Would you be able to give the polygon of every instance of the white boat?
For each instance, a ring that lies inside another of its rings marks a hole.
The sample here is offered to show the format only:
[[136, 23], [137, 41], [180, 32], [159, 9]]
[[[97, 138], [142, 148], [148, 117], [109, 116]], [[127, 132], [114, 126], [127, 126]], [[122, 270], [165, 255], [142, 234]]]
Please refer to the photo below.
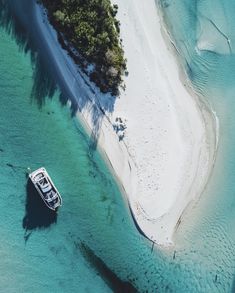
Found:
[[58, 207], [62, 205], [62, 199], [58, 191], [54, 185], [49, 175], [44, 167], [42, 167], [29, 174], [29, 177], [41, 197], [48, 208], [54, 211], [55, 211], [59, 208]]

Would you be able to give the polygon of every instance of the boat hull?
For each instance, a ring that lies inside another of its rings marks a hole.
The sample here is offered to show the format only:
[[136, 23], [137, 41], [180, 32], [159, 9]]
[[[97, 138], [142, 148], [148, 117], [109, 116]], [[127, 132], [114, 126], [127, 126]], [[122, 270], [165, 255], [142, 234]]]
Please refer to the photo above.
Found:
[[[47, 207], [53, 211], [57, 211], [60, 205], [61, 207], [62, 203], [62, 199], [52, 180], [44, 167], [42, 167], [29, 174], [29, 177], [34, 186], [42, 199]], [[47, 188], [46, 192], [43, 192], [43, 188], [42, 187], [39, 183], [42, 179], [46, 180], [47, 184]], [[51, 197], [47, 196], [53, 191], [53, 197]], [[48, 186], [52, 187], [48, 191]]]

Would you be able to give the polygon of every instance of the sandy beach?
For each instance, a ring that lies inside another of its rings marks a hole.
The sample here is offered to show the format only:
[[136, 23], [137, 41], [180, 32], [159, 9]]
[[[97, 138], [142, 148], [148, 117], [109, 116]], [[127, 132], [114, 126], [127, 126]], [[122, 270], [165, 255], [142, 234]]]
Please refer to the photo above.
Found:
[[43, 9], [35, 3], [35, 15], [38, 26], [50, 51], [58, 72], [70, 95], [70, 99], [79, 106], [78, 116], [88, 131], [98, 139], [98, 145], [112, 168], [123, 190], [133, 215], [139, 227], [147, 238], [160, 245], [167, 246], [173, 244], [173, 236], [185, 208], [198, 198], [202, 192], [207, 182], [213, 166], [216, 149], [216, 119], [209, 107], [190, 88], [184, 74], [177, 63], [177, 57], [162, 24], [158, 9], [154, 0], [149, 0], [144, 3], [139, 0], [116, 1], [119, 7], [117, 16], [121, 23], [121, 36], [127, 61], [128, 75], [124, 78], [125, 88], [116, 100], [108, 95], [101, 94], [78, 69], [59, 44], [55, 32], [48, 22]]

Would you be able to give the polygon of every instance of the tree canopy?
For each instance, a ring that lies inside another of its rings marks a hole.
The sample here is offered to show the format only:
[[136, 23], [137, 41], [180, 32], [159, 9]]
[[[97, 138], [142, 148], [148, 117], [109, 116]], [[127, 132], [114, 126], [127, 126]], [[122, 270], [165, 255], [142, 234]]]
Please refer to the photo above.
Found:
[[[111, 5], [110, 0], [41, 0], [48, 10], [48, 15], [51, 22], [55, 27], [60, 35], [60, 40], [75, 60], [79, 62], [90, 77], [99, 87], [104, 92], [110, 92], [113, 94], [118, 94], [118, 88], [122, 81], [122, 76], [126, 68], [126, 61], [124, 57], [124, 53], [120, 42], [119, 33], [119, 22], [115, 17], [118, 9], [117, 5]], [[87, 70], [89, 64], [94, 64], [92, 72]], [[79, 55], [78, 57], [71, 48], [75, 48]]]

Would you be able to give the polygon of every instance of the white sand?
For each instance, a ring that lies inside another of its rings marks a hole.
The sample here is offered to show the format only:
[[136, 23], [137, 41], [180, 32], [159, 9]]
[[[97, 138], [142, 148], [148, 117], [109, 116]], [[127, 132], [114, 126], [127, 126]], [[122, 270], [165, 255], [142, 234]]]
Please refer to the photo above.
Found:
[[[116, 101], [114, 111], [99, 119], [100, 127], [99, 145], [106, 155], [116, 175], [125, 191], [132, 212], [140, 228], [148, 238], [161, 245], [168, 245], [172, 243], [175, 229], [184, 210], [192, 200], [198, 198], [204, 188], [213, 165], [216, 143], [214, 127], [215, 123], [214, 117], [206, 105], [201, 102], [198, 97], [191, 95], [180, 79], [179, 70], [175, 57], [163, 37], [160, 20], [154, 0], [115, 0], [119, 7], [118, 17], [121, 22], [121, 35], [123, 42], [129, 74], [125, 79], [126, 89]], [[100, 94], [92, 84], [92, 90], [85, 82], [86, 78], [81, 73], [77, 75], [77, 68], [63, 50], [59, 46], [54, 32], [42, 15], [42, 11], [37, 5], [36, 12], [39, 26], [52, 53], [57, 69], [68, 86], [72, 97], [76, 99], [81, 110], [80, 117], [86, 126], [90, 129], [94, 129], [93, 113], [100, 113], [99, 107], [106, 108], [110, 97]], [[117, 117], [121, 117], [127, 126], [123, 141], [119, 141], [112, 125]]]

